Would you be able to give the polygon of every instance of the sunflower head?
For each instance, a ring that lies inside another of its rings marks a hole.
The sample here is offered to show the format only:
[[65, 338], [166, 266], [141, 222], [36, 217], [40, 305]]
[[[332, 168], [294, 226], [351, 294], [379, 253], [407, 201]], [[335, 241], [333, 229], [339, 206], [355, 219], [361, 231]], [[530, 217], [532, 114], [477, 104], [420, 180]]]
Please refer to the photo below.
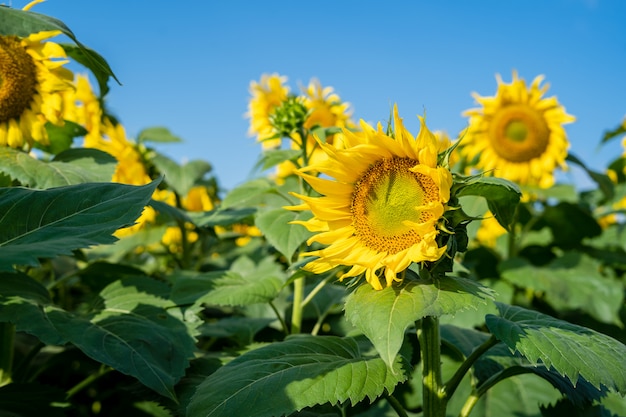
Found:
[[474, 98], [481, 107], [468, 110], [463, 114], [469, 117], [469, 127], [461, 145], [460, 152], [468, 161], [474, 161], [476, 169], [525, 185], [538, 186], [544, 188], [550, 187], [554, 182], [554, 172], [557, 167], [566, 168], [565, 161], [569, 144], [563, 125], [575, 121], [574, 117], [566, 113], [555, 97], [543, 97], [548, 89], [548, 84], [542, 85], [543, 76], [537, 76], [529, 87], [514, 71], [511, 84], [504, 83], [497, 75], [498, 89], [494, 97], [485, 97], [474, 94]]
[[308, 116], [308, 111], [303, 102], [302, 98], [291, 95], [280, 105], [275, 107], [269, 117], [270, 123], [277, 134], [281, 137], [289, 137], [297, 133], [302, 131]]
[[275, 109], [288, 99], [289, 88], [284, 85], [287, 81], [286, 77], [275, 74], [268, 75], [266, 74], [261, 77], [260, 82], [251, 81], [250, 88], [251, 97], [248, 106], [248, 111], [246, 115], [250, 120], [249, 135], [257, 135], [257, 140], [262, 143], [263, 149], [272, 149], [280, 146], [281, 140], [271, 123], [270, 116]]
[[[351, 267], [340, 278], [355, 277], [364, 273], [367, 281], [377, 290], [402, 279], [402, 274], [412, 263], [433, 262], [439, 260], [446, 251], [446, 245], [438, 245], [440, 230], [439, 225], [446, 210], [452, 184], [452, 176], [448, 169], [438, 165], [438, 141], [427, 127], [422, 117], [420, 133], [415, 137], [405, 128], [395, 106], [393, 135], [387, 135], [379, 123], [376, 129], [361, 120], [361, 131], [354, 132], [344, 128], [343, 137], [344, 147], [338, 148], [326, 143], [319, 143], [320, 148], [328, 155], [326, 159], [302, 169], [297, 173], [321, 196], [313, 197], [296, 194], [305, 204], [290, 209], [309, 209], [314, 214], [311, 219], [300, 223], [316, 234], [309, 239], [308, 244], [317, 243], [326, 246], [306, 254], [317, 257], [304, 267], [311, 272], [322, 273], [338, 266]], [[312, 171], [321, 176], [313, 176]]]
[[64, 123], [64, 110], [62, 92], [72, 89], [72, 73], [62, 66], [66, 61], [66, 54], [62, 47], [52, 42], [43, 42], [48, 38], [58, 35], [61, 31], [48, 31], [32, 34], [25, 38], [0, 35], [0, 146], [29, 149], [35, 141], [44, 145], [49, 145], [48, 135], [45, 126], [47, 122], [59, 126]]

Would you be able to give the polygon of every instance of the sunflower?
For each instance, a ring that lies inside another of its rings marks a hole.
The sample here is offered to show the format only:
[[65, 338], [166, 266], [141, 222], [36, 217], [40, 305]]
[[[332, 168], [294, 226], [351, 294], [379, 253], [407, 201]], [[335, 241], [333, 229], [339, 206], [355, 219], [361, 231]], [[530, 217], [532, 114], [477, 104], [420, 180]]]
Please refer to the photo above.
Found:
[[[356, 129], [356, 125], [351, 118], [352, 111], [349, 103], [342, 102], [340, 96], [334, 92], [332, 87], [323, 87], [318, 79], [312, 79], [306, 88], [303, 87], [301, 96], [304, 106], [308, 111], [308, 115], [304, 124], [304, 131], [310, 132], [313, 127], [331, 128], [329, 127]], [[317, 146], [317, 142], [313, 135], [309, 133], [306, 144], [308, 163], [314, 164], [326, 159], [326, 153]], [[291, 161], [285, 161], [277, 166], [276, 179], [279, 184], [288, 176], [294, 174], [298, 167]], [[343, 137], [341, 133], [326, 135], [325, 142], [340, 148]], [[291, 149], [302, 149], [303, 142], [299, 134], [295, 133], [291, 135]], [[298, 163], [302, 166], [303, 160], [299, 158]]]
[[281, 142], [281, 138], [276, 138], [276, 132], [270, 120], [270, 116], [275, 108], [281, 105], [288, 98], [289, 88], [283, 85], [287, 81], [286, 77], [275, 74], [268, 75], [263, 74], [259, 83], [253, 81], [250, 85], [250, 92], [252, 96], [249, 102], [247, 116], [250, 120], [249, 135], [257, 135], [257, 140], [261, 142], [263, 149], [272, 149], [280, 146]]
[[[446, 247], [439, 247], [436, 241], [439, 231], [437, 227], [449, 201], [452, 176], [448, 169], [438, 165], [437, 141], [420, 116], [421, 128], [417, 138], [406, 130], [394, 105], [394, 137], [386, 135], [380, 124], [375, 129], [363, 121], [359, 122], [362, 131], [354, 132], [344, 128], [344, 147], [339, 148], [323, 143], [318, 144], [327, 155], [327, 160], [303, 168], [297, 173], [322, 196], [316, 197], [294, 194], [305, 202], [301, 205], [287, 208], [294, 210], [310, 209], [314, 216], [310, 220], [298, 223], [317, 233], [309, 239], [308, 244], [317, 242], [327, 247], [304, 254], [319, 257], [305, 265], [306, 270], [321, 274], [341, 265], [352, 267], [339, 278], [355, 277], [365, 273], [366, 280], [376, 289], [382, 289], [381, 277], [387, 286], [402, 279], [397, 276], [414, 262], [436, 261], [445, 253]], [[321, 173], [319, 177], [308, 172]]]
[[0, 145], [29, 150], [35, 141], [45, 146], [49, 144], [48, 134], [45, 128], [46, 123], [61, 126], [64, 121], [64, 114], [62, 93], [73, 88], [72, 83], [72, 72], [62, 66], [67, 62], [65, 51], [61, 46], [52, 42], [43, 42], [47, 39], [59, 35], [61, 31], [46, 31], [32, 34], [25, 38], [14, 36], [0, 36]]
[[503, 83], [501, 77], [497, 75], [498, 89], [494, 97], [483, 97], [473, 93], [474, 99], [483, 107], [466, 110], [462, 115], [469, 116], [469, 126], [462, 142], [461, 154], [469, 161], [475, 161], [476, 168], [513, 181], [523, 185], [537, 185], [543, 188], [548, 188], [554, 184], [554, 170], [558, 167], [566, 169], [565, 160], [569, 145], [563, 125], [575, 121], [574, 117], [566, 113], [555, 97], [543, 98], [549, 86], [541, 84], [544, 76], [537, 76], [528, 89], [524, 80], [519, 78], [514, 70], [511, 84]]

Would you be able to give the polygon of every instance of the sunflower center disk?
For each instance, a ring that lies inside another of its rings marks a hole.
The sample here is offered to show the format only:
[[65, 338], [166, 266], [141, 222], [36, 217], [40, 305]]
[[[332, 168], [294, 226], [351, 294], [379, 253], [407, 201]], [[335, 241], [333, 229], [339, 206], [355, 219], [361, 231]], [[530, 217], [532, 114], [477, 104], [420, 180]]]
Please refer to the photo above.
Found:
[[17, 38], [0, 36], [0, 123], [5, 122], [11, 119], [16, 119], [30, 106], [31, 102], [37, 91], [37, 70], [34, 62], [32, 58], [22, 46], [20, 42]]
[[351, 207], [356, 236], [369, 248], [376, 251], [394, 254], [420, 242], [422, 238], [414, 228], [405, 222], [421, 223], [429, 219], [433, 214], [415, 208], [438, 198], [437, 188], [432, 179], [422, 174], [410, 172], [410, 168], [418, 164], [415, 160], [408, 158], [392, 158], [380, 160], [370, 167], [362, 176], [356, 184]]
[[495, 114], [489, 130], [489, 137], [495, 151], [502, 158], [512, 162], [526, 162], [542, 155], [548, 146], [549, 138], [549, 129], [542, 115], [528, 105], [510, 105], [501, 109]]

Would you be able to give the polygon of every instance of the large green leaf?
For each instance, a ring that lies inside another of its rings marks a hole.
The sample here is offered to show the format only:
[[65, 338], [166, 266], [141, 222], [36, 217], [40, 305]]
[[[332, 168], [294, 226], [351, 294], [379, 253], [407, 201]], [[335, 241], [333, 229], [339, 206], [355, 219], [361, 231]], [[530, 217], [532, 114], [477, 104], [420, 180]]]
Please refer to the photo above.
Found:
[[20, 272], [11, 273], [5, 272], [0, 272], [0, 322], [10, 322], [15, 324], [17, 331], [28, 333], [40, 339], [43, 343], [52, 345], [65, 343], [66, 341], [48, 319], [43, 308], [52, 304], [47, 289], [29, 276]]
[[117, 162], [114, 157], [104, 152], [93, 149], [70, 149], [59, 154], [50, 162], [39, 160], [21, 151], [3, 146], [0, 150], [0, 171], [19, 181], [21, 184], [32, 188], [43, 189], [90, 182], [107, 182], [112, 178]]
[[[497, 375], [504, 375], [508, 378], [521, 373], [532, 373], [546, 380], [572, 402], [579, 406], [583, 406], [601, 398], [606, 394], [606, 390], [598, 390], [585, 380], [580, 377], [574, 384], [567, 378], [552, 369], [548, 369], [542, 364], [532, 364], [518, 353], [512, 353], [506, 345], [500, 342], [485, 352], [473, 365], [473, 375], [479, 386]], [[471, 329], [465, 329], [454, 326], [441, 326], [441, 339], [449, 346], [460, 351], [464, 358], [468, 356], [479, 346], [487, 341], [490, 335]]]
[[165, 175], [165, 180], [170, 187], [181, 196], [186, 196], [191, 188], [207, 173], [211, 171], [212, 167], [208, 162], [201, 160], [194, 160], [180, 165], [171, 159], [161, 154], [156, 154], [151, 160], [161, 174]]
[[404, 340], [405, 331], [418, 320], [427, 316], [440, 316], [446, 314], [454, 315], [470, 308], [476, 308], [477, 304], [485, 304], [487, 299], [492, 299], [493, 295], [491, 290], [473, 281], [461, 278], [451, 277], [445, 277], [435, 281], [413, 281], [405, 280], [404, 284], [391, 286], [379, 291], [366, 284], [361, 285], [346, 299], [345, 310], [346, 318], [368, 337], [386, 364], [390, 366], [394, 361]]
[[626, 394], [626, 366], [624, 362], [626, 355], [626, 346], [618, 341], [596, 331], [553, 318], [544, 314], [519, 307], [497, 303], [500, 316], [490, 315], [486, 316], [486, 324], [490, 331], [513, 351], [517, 351], [533, 364], [543, 364], [568, 378], [575, 385], [580, 375], [599, 390], [603, 386]]
[[518, 186], [514, 183], [504, 179], [495, 177], [478, 177], [465, 182], [460, 183], [453, 191], [457, 197], [467, 196], [471, 195], [484, 197], [487, 201], [489, 209], [501, 225], [509, 231], [515, 220], [515, 211], [521, 197], [521, 193]]
[[140, 277], [115, 282], [105, 288], [100, 294], [105, 306], [90, 320], [76, 316], [60, 309], [47, 309], [47, 316], [57, 329], [68, 341], [76, 346], [93, 359], [110, 366], [123, 373], [133, 376], [148, 387], [169, 398], [175, 399], [174, 386], [183, 375], [195, 348], [195, 341], [189, 331], [189, 326], [181, 320], [180, 313], [171, 302], [162, 297], [167, 293], [167, 286], [147, 277]]
[[574, 251], [568, 252], [546, 265], [541, 267], [534, 266], [522, 258], [513, 258], [503, 261], [499, 267], [502, 277], [514, 285], [525, 288], [529, 288], [544, 294], [547, 302], [559, 311], [580, 309], [588, 313], [597, 320], [607, 323], [620, 325], [619, 312], [624, 302], [623, 286], [620, 282], [602, 274], [602, 265], [597, 261], [583, 254]]
[[31, 34], [43, 31], [51, 31], [58, 30], [75, 42], [80, 49], [85, 58], [80, 62], [89, 68], [99, 80], [106, 80], [112, 76], [119, 84], [119, 81], [104, 58], [79, 42], [74, 33], [61, 21], [55, 18], [45, 15], [33, 12], [20, 10], [7, 7], [0, 7], [0, 35], [16, 35], [22, 37], [27, 37]]
[[255, 219], [256, 225], [270, 243], [289, 260], [290, 260], [295, 252], [312, 234], [304, 226], [289, 223], [295, 221], [306, 221], [313, 215], [309, 212], [294, 212], [281, 208], [261, 212]]
[[249, 352], [237, 358], [215, 372], [199, 385], [187, 408], [187, 417], [201, 417], [218, 416], [259, 417], [282, 416], [307, 407], [327, 403], [336, 404], [350, 400], [353, 405], [367, 398], [371, 401], [386, 391], [392, 392], [397, 384], [406, 379], [406, 373], [400, 360], [394, 362], [392, 372], [380, 358], [363, 354], [355, 340], [348, 338], [344, 339], [332, 336], [319, 337], [307, 336], [296, 336]]
[[284, 278], [284, 273], [281, 267], [270, 258], [264, 258], [259, 264], [255, 264], [252, 260], [246, 257], [241, 257], [236, 260], [229, 271], [202, 273], [195, 274], [191, 273], [180, 273], [169, 278], [174, 282], [171, 299], [179, 305], [206, 303], [214, 305], [233, 306], [240, 306], [252, 304], [269, 302], [277, 296], [283, 286]]
[[14, 265], [38, 265], [38, 258], [67, 254], [71, 254], [72, 250], [113, 242], [117, 240], [112, 234], [118, 229], [130, 225], [139, 216], [160, 180], [156, 180], [144, 186], [136, 186], [108, 183], [94, 183], [74, 185], [46, 190], [33, 190], [19, 187], [9, 188], [0, 188], [0, 270], [11, 270]]

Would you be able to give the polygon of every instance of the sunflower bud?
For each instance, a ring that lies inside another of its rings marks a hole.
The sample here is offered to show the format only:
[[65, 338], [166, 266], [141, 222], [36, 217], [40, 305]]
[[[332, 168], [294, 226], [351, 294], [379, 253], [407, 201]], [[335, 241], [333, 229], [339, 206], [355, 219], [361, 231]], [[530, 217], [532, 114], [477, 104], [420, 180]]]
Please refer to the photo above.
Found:
[[286, 137], [290, 136], [295, 132], [299, 132], [303, 128], [308, 116], [308, 111], [303, 102], [301, 97], [290, 95], [280, 106], [276, 107], [270, 116], [270, 122], [272, 126], [281, 137]]

